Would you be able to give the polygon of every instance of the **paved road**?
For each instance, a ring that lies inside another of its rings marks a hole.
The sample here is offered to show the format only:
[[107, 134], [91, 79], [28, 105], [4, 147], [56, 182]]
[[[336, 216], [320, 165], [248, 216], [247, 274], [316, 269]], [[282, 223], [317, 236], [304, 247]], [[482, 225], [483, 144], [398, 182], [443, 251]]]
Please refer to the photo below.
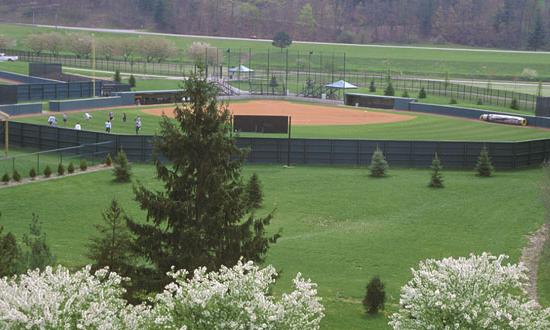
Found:
[[[294, 43], [299, 44], [326, 45], [336, 46], [357, 47], [387, 48], [427, 50], [472, 52], [495, 53], [526, 54], [550, 55], [550, 52], [538, 51], [507, 50], [489, 49], [480, 49], [458, 48], [411, 46], [363, 44], [352, 44], [330, 43], [317, 42], [299, 41], [294, 41]], [[97, 32], [144, 35], [163, 36], [188, 38], [207, 39], [236, 40], [243, 41], [266, 42], [271, 43], [273, 40], [263, 39], [238, 38], [228, 37], [189, 35], [162, 33], [150, 32], [135, 30], [118, 29], [96, 28], [62, 26], [44, 25], [20, 24], [21, 25], [62, 29]]]

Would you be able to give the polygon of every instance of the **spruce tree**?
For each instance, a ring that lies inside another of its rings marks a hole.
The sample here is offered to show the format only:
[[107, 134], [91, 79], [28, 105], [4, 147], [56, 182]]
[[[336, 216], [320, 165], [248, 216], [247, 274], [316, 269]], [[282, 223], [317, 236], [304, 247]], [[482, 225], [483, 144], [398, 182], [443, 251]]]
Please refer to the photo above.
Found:
[[444, 187], [443, 182], [443, 177], [441, 173], [442, 168], [441, 163], [438, 157], [437, 153], [436, 152], [432, 161], [431, 170], [432, 170], [430, 183], [429, 186], [435, 188], [442, 188]]
[[385, 287], [383, 283], [378, 276], [374, 276], [368, 284], [366, 288], [366, 294], [363, 300], [363, 304], [365, 311], [369, 314], [376, 314], [380, 310], [384, 310], [385, 298]]
[[546, 33], [544, 24], [542, 16], [539, 11], [537, 12], [534, 23], [533, 28], [528, 37], [528, 48], [532, 50], [537, 50], [542, 48], [545, 44], [546, 37]]
[[427, 96], [426, 92], [424, 87], [422, 87], [419, 92], [418, 97], [420, 99], [425, 99]]
[[138, 272], [149, 276], [137, 277], [137, 286], [160, 290], [168, 280], [166, 274], [171, 268], [192, 270], [203, 266], [210, 270], [217, 270], [223, 265], [232, 266], [242, 257], [246, 260], [262, 262], [270, 245], [276, 242], [278, 235], [267, 237], [264, 229], [270, 223], [272, 213], [264, 218], [246, 217], [247, 204], [240, 172], [246, 153], [237, 147], [235, 139], [230, 134], [230, 113], [226, 105], [217, 103], [217, 87], [205, 79], [200, 69], [198, 75], [191, 75], [184, 83], [184, 97], [191, 100], [174, 108], [175, 122], [165, 116], [161, 119], [159, 136], [155, 139], [154, 146], [156, 154], [162, 154], [167, 160], [166, 164], [157, 159], [155, 163], [158, 180], [163, 182], [163, 191], [151, 190], [139, 183], [135, 189], [135, 198], [147, 215], [147, 222], [128, 220], [129, 229], [136, 237], [134, 248], [136, 253], [144, 258], [147, 263]]
[[81, 159], [80, 162], [80, 166], [79, 166], [81, 171], [86, 171], [88, 167], [87, 162], [85, 159]]
[[388, 168], [389, 167], [387, 162], [382, 151], [377, 147], [372, 156], [371, 163], [369, 168], [370, 170], [370, 175], [373, 177], [384, 177]]
[[258, 177], [256, 173], [253, 173], [246, 187], [246, 194], [247, 198], [248, 206], [251, 210], [260, 208], [262, 204], [263, 199], [263, 195], [260, 182]]
[[371, 80], [369, 88], [369, 92], [376, 92], [376, 88], [374, 79], [372, 80]]
[[518, 101], [516, 98], [513, 98], [510, 105], [510, 108], [514, 110], [519, 110], [519, 106]]
[[481, 149], [475, 169], [477, 173], [478, 176], [485, 177], [489, 177], [493, 174], [494, 168], [491, 162], [488, 151], [485, 145], [483, 148]]
[[17, 182], [20, 182], [21, 180], [21, 176], [18, 171], [14, 169], [12, 175], [13, 180]]
[[88, 250], [87, 257], [93, 261], [94, 268], [102, 268], [108, 266], [110, 270], [122, 275], [127, 276], [132, 263], [132, 237], [126, 223], [126, 217], [124, 212], [117, 201], [113, 198], [109, 208], [104, 211], [102, 215], [104, 223], [95, 225], [98, 235], [92, 238], [88, 246]]
[[136, 79], [134, 75], [132, 74], [131, 74], [128, 80], [128, 84], [133, 88], [136, 87]]
[[6, 186], [9, 183], [10, 179], [10, 175], [6, 172], [2, 177], [2, 181]]
[[114, 76], [113, 80], [118, 83], [122, 82], [121, 81], [121, 78], [120, 71], [118, 70], [116, 70]]
[[63, 164], [61, 163], [59, 163], [57, 171], [58, 176], [63, 176], [65, 173], [65, 168]]
[[391, 81], [388, 81], [388, 83], [386, 89], [384, 91], [384, 95], [387, 96], [393, 96], [395, 95], [395, 91]]
[[37, 174], [35, 168], [33, 168], [35, 167], [31, 168], [29, 172], [29, 177], [32, 179], [30, 180], [34, 180], [36, 178]]
[[46, 165], [45, 170], [44, 168], [44, 172], [43, 172], [45, 177], [48, 178], [51, 176], [52, 172], [51, 167], [50, 169], [49, 165]]
[[405, 90], [402, 95], [402, 97], [407, 98], [409, 98], [410, 97], [408, 92], [409, 91]]
[[73, 174], [75, 170], [75, 168], [73, 162], [70, 162], [67, 168], [67, 172], [70, 174]]
[[29, 233], [23, 235], [23, 241], [26, 248], [23, 259], [23, 268], [33, 270], [38, 268], [42, 270], [47, 266], [55, 264], [55, 258], [50, 249], [46, 241], [46, 236], [42, 231], [38, 216], [33, 213], [32, 216], [32, 220], [29, 226]]
[[126, 155], [123, 150], [120, 150], [115, 157], [114, 162], [113, 172], [115, 177], [115, 182], [129, 182], [131, 177], [131, 167], [129, 163]]

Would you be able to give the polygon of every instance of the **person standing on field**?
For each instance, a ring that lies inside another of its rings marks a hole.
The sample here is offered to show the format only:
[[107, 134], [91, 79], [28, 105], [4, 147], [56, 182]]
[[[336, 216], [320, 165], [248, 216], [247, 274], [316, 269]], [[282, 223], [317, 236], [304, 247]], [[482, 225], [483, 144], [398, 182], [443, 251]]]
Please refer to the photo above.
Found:
[[141, 119], [140, 117], [137, 117], [135, 121], [135, 123], [136, 135], [140, 133], [139, 132], [141, 128], [142, 124]]
[[127, 119], [126, 113], [124, 112], [123, 114], [122, 121], [125, 123]]
[[68, 117], [66, 113], [63, 113], [63, 120], [64, 126], [67, 126]]
[[107, 133], [111, 133], [111, 131], [112, 125], [111, 120], [109, 120], [105, 122], [105, 128]]

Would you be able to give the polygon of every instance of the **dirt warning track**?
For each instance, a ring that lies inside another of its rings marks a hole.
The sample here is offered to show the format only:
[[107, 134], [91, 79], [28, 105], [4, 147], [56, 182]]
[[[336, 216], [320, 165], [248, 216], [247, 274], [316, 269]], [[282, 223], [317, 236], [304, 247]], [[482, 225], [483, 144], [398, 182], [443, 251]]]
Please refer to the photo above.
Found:
[[[390, 123], [411, 120], [416, 116], [371, 111], [359, 109], [352, 109], [343, 107], [312, 104], [295, 103], [284, 101], [256, 100], [254, 101], [230, 103], [229, 109], [233, 115], [267, 115], [292, 116], [292, 121], [293, 125], [354, 125], [375, 124]], [[164, 108], [142, 109], [144, 113], [161, 116], [163, 112], [168, 116], [173, 118], [173, 108], [162, 107]]]

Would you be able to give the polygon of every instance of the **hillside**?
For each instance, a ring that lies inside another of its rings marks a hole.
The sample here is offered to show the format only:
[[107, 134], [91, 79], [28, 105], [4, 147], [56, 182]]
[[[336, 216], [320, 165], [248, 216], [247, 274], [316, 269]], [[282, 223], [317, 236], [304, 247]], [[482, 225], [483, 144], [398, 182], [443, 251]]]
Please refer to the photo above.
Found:
[[316, 1], [240, 0], [225, 1], [219, 0], [54, 0], [36, 1], [4, 0], [0, 6], [0, 21], [13, 22], [141, 29], [163, 32], [224, 36], [270, 38], [279, 30], [286, 30], [294, 39], [352, 43], [449, 43], [476, 46], [522, 49], [546, 49], [549, 45], [550, 4], [543, 0], [457, 0], [453, 1], [435, 0], [386, 1], [378, 0], [320, 0]]

